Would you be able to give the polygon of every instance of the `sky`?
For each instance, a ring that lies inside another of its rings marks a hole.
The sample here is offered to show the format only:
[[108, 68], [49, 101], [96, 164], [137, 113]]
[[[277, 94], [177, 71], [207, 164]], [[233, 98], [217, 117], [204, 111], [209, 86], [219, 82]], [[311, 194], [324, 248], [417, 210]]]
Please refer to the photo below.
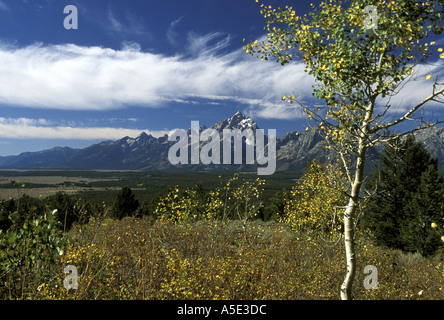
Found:
[[[238, 110], [251, 117], [264, 129], [276, 129], [279, 137], [287, 132], [304, 130], [306, 121], [298, 107], [281, 101], [283, 95], [295, 92], [303, 102], [316, 104], [311, 100], [313, 79], [304, 72], [304, 65], [298, 61], [284, 67], [272, 61], [263, 62], [243, 51], [244, 39], [248, 42], [265, 36], [264, 23], [258, 3], [250, 0], [0, 0], [0, 156], [13, 155], [28, 151], [37, 151], [59, 146], [82, 148], [104, 140], [116, 140], [126, 136], [135, 137], [144, 131], [155, 136], [161, 136], [176, 128], [188, 129], [192, 120], [208, 126], [231, 116]], [[431, 82], [417, 81], [397, 102], [400, 108], [414, 100], [429, 93]], [[292, 6], [300, 16], [309, 11], [309, 1], [271, 0], [265, 2], [277, 7]], [[78, 29], [66, 29], [64, 23], [70, 12], [63, 13], [68, 4], [77, 7]], [[430, 72], [440, 74], [442, 67], [441, 61], [434, 65], [425, 66], [418, 71], [420, 78]]]

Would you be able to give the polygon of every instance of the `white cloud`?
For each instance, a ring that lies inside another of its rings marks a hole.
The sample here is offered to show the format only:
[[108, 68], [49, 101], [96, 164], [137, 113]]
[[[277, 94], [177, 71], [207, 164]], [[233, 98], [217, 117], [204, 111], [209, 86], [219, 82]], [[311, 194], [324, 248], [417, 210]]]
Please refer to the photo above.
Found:
[[[248, 110], [252, 116], [266, 118], [289, 119], [302, 117], [300, 110], [281, 101], [282, 95], [295, 94], [302, 103], [315, 103], [312, 97], [313, 78], [304, 72], [304, 65], [296, 61], [284, 67], [274, 62], [263, 62], [246, 54], [242, 49], [230, 52], [226, 52], [231, 40], [229, 35], [221, 33], [212, 33], [201, 35], [191, 32], [187, 36], [187, 54], [167, 56], [162, 54], [142, 51], [140, 45], [134, 42], [124, 42], [121, 50], [99, 47], [84, 47], [72, 44], [52, 45], [36, 44], [24, 47], [17, 47], [0, 43], [0, 105], [69, 110], [104, 110], [115, 109], [130, 105], [149, 107], [159, 107], [168, 102], [195, 104], [201, 103], [214, 104], [230, 101]], [[425, 79], [425, 74], [440, 75], [442, 71], [444, 61], [440, 60], [433, 65], [417, 67], [416, 74], [419, 80], [408, 84], [401, 93], [391, 100], [392, 105], [405, 108], [415, 101], [419, 101], [430, 94], [433, 82]], [[120, 28], [116, 19], [115, 28]]]
[[[396, 95], [389, 97], [377, 99], [377, 103], [380, 109], [378, 109], [381, 113], [385, 110], [385, 106], [390, 105], [390, 108], [383, 120], [387, 122], [392, 121], [403, 115], [426, 98], [432, 95], [434, 82], [442, 83], [441, 79], [444, 71], [444, 61], [441, 59], [425, 64], [416, 66], [414, 71], [411, 76], [408, 78], [399, 86], [400, 90]], [[409, 118], [416, 119], [423, 117], [423, 121], [434, 121], [433, 117], [436, 117], [442, 107], [441, 103], [434, 101], [430, 101], [415, 114]], [[442, 85], [437, 85], [436, 90], [442, 88]], [[427, 80], [426, 76], [430, 74], [431, 78]]]
[[43, 118], [38, 119], [22, 118], [24, 117], [18, 118], [8, 118], [0, 117], [0, 124], [9, 124], [21, 126], [32, 126], [39, 125], [43, 126], [52, 124], [52, 122], [46, 119], [41, 119]]
[[114, 14], [110, 6], [108, 6], [107, 9], [106, 16], [110, 23], [110, 27], [114, 30], [118, 32], [122, 32], [123, 30], [123, 24], [115, 18]]
[[302, 118], [303, 116], [302, 109], [298, 106], [281, 103], [270, 103], [263, 105], [258, 106], [252, 103], [249, 108], [247, 113], [250, 117], [255, 118], [262, 118], [271, 119], [269, 118], [284, 120], [292, 119], [297, 118]]
[[119, 34], [123, 36], [134, 35], [148, 37], [152, 38], [152, 34], [148, 29], [143, 19], [137, 17], [127, 10], [123, 14], [124, 18], [119, 19], [113, 10], [111, 5], [107, 5], [106, 12], [106, 17], [109, 23], [107, 25], [109, 31]]
[[[261, 62], [240, 50], [228, 53], [220, 53], [230, 42], [229, 34], [213, 33], [201, 36], [189, 32], [187, 48], [190, 54], [169, 56], [141, 51], [137, 43], [124, 43], [122, 50], [97, 47], [83, 47], [72, 44], [54, 45], [36, 44], [20, 48], [0, 43], [0, 104], [39, 108], [79, 110], [105, 110], [119, 108], [126, 105], [137, 105], [149, 107], [159, 107], [166, 100], [185, 100], [195, 97], [209, 98], [214, 102], [230, 99], [240, 103], [251, 102], [262, 108], [272, 108], [275, 103], [279, 104], [281, 95], [293, 92], [300, 93], [303, 98], [311, 97], [311, 89], [312, 79], [304, 73], [302, 64], [294, 63], [284, 68], [273, 62]], [[273, 117], [273, 112], [262, 113]], [[281, 117], [274, 112], [274, 117]], [[115, 28], [120, 27], [116, 21]]]
[[82, 127], [60, 126], [54, 125], [54, 123], [45, 119], [13, 118], [0, 118], [0, 138], [19, 139], [64, 139], [87, 140], [94, 140], [101, 139], [106, 140], [111, 139], [119, 139], [125, 136], [136, 137], [143, 131], [156, 137], [162, 136], [168, 133], [168, 131], [154, 131], [122, 128], [106, 127]]
[[176, 31], [176, 27], [177, 27], [184, 17], [185, 16], [182, 16], [177, 19], [171, 22], [167, 30], [166, 35], [167, 38], [170, 44], [175, 45], [177, 41], [177, 37], [179, 36], [178, 32]]
[[187, 37], [188, 43], [187, 48], [190, 54], [196, 57], [204, 57], [213, 56], [230, 45], [230, 35], [217, 32], [209, 33], [205, 35], [200, 36], [193, 32], [189, 32]]

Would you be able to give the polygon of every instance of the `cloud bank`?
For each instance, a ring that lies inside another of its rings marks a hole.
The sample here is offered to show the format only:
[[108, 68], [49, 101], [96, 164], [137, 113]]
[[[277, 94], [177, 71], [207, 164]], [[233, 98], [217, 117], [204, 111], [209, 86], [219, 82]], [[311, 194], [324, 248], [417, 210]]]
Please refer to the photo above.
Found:
[[44, 119], [15, 118], [6, 118], [0, 117], [0, 138], [17, 139], [62, 139], [93, 140], [97, 139], [110, 140], [119, 139], [126, 136], [135, 137], [139, 135], [143, 131], [156, 137], [162, 136], [168, 133], [168, 131], [156, 131], [133, 129], [106, 127], [76, 127], [55, 125], [52, 121]]
[[[23, 47], [0, 44], [0, 105], [67, 110], [110, 110], [128, 106], [161, 107], [165, 102], [218, 104], [223, 101], [230, 101], [242, 105], [253, 116], [265, 118], [286, 119], [294, 119], [302, 116], [300, 110], [281, 101], [282, 96], [290, 93], [298, 96], [299, 101], [316, 104], [312, 98], [313, 78], [304, 72], [304, 65], [295, 61], [285, 67], [273, 62], [262, 62], [244, 53], [242, 49], [227, 52], [231, 40], [230, 35], [217, 32], [200, 35], [189, 31], [184, 53], [168, 56], [160, 53], [144, 52], [138, 44], [133, 42], [123, 42], [121, 50], [99, 47], [86, 47], [73, 44], [45, 45], [39, 43]], [[443, 63], [439, 60], [434, 68], [419, 69], [420, 80], [406, 85], [402, 93], [392, 99], [392, 104], [402, 107], [429, 95], [432, 84], [431, 80], [425, 81], [423, 73], [430, 72], [434, 75], [441, 73]], [[172, 29], [181, 21], [181, 17], [170, 25]], [[114, 28], [118, 29], [123, 26], [115, 19]], [[109, 10], [109, 19], [115, 18]]]
[[150, 107], [161, 107], [165, 101], [184, 100], [199, 98], [214, 102], [230, 99], [235, 102], [255, 104], [260, 110], [281, 105], [280, 97], [288, 92], [299, 91], [303, 97], [311, 96], [311, 87], [312, 81], [303, 71], [303, 65], [295, 63], [284, 68], [274, 63], [265, 63], [247, 55], [242, 50], [226, 53], [219, 53], [230, 44], [230, 36], [219, 33], [213, 33], [200, 36], [190, 32], [188, 38], [187, 53], [168, 56], [159, 53], [143, 52], [137, 43], [124, 43], [121, 50], [99, 47], [84, 47], [73, 44], [50, 45], [36, 44], [20, 48], [7, 45], [0, 45], [0, 104], [25, 107], [70, 110], [108, 110], [130, 105]]

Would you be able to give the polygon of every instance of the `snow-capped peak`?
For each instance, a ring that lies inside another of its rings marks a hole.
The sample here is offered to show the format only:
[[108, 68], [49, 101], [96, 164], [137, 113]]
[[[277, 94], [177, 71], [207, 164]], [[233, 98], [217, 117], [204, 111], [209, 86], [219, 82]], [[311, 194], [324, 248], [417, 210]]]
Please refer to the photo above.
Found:
[[227, 119], [220, 121], [211, 127], [217, 130], [228, 129], [239, 129], [243, 130], [246, 129], [250, 129], [254, 130], [257, 129], [257, 124], [251, 118], [244, 115], [239, 111], [238, 110], [235, 114]]

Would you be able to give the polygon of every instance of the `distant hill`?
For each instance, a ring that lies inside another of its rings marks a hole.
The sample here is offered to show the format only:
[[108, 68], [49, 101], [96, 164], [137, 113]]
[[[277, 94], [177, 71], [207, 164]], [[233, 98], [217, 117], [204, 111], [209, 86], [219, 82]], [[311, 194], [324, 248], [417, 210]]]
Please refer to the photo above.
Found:
[[[157, 138], [144, 132], [135, 138], [127, 137], [117, 140], [104, 141], [82, 149], [74, 149], [66, 147], [58, 147], [37, 152], [27, 152], [14, 156], [0, 157], [0, 168], [7, 169], [58, 169], [81, 170], [166, 170], [177, 169], [200, 170], [243, 170], [254, 171], [256, 166], [248, 165], [172, 165], [168, 160], [168, 151], [175, 142], [168, 141], [167, 135]], [[276, 140], [277, 158], [277, 171], [302, 171], [314, 158], [321, 163], [327, 162], [332, 156], [332, 151], [325, 149], [323, 140], [319, 128], [315, 127], [301, 133], [291, 132]], [[444, 128], [433, 127], [415, 133], [417, 139], [423, 143], [432, 156], [439, 159], [439, 167], [444, 173]], [[254, 133], [258, 128], [256, 121], [238, 112], [233, 116], [215, 123], [211, 128], [221, 133], [225, 129], [251, 129]], [[378, 161], [382, 146], [369, 149], [367, 158], [369, 170]], [[202, 125], [199, 129], [203, 132], [207, 127]]]
[[46, 150], [35, 152], [25, 152], [20, 154], [16, 156], [12, 156], [0, 157], [0, 168], [28, 169], [31, 168], [49, 168], [52, 166], [56, 166], [58, 162], [64, 161], [68, 158], [74, 155], [80, 151], [80, 149], [74, 149], [67, 147], [54, 147], [54, 148]]

